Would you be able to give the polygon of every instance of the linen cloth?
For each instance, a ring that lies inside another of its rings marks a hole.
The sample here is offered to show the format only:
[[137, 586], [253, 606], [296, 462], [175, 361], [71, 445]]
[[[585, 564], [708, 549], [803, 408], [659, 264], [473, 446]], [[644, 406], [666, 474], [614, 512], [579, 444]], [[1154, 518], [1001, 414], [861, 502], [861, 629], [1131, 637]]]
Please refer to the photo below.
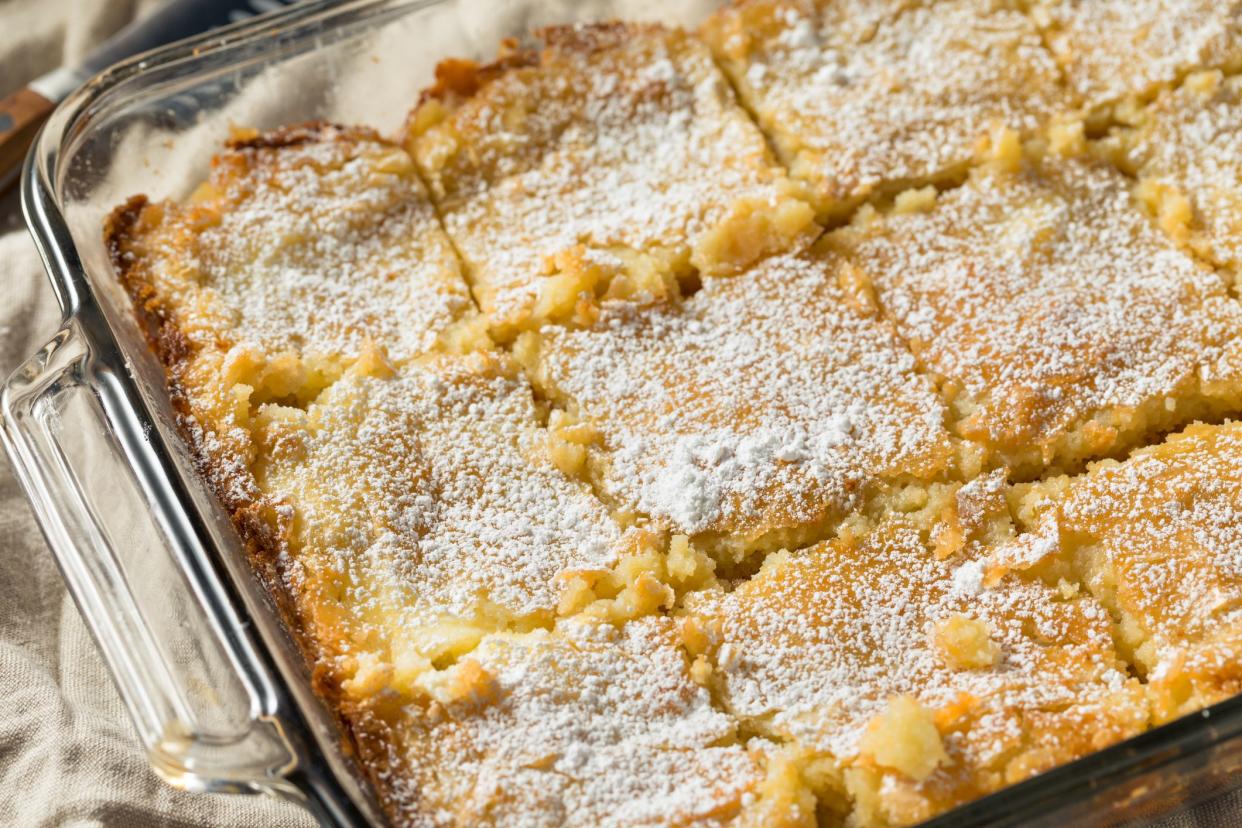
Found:
[[[310, 826], [312, 821], [298, 807], [264, 798], [184, 793], [165, 784], [149, 769], [119, 697], [55, 565], [8, 464], [0, 452], [0, 826], [187, 826]], [[156, 0], [0, 0], [0, 97], [62, 63], [72, 63], [96, 42], [156, 4]], [[14, 191], [0, 199], [0, 379], [5, 378], [55, 332], [59, 314], [32, 242], [23, 228]], [[1222, 797], [1162, 822], [1162, 828], [1219, 828], [1242, 825], [1242, 792]]]

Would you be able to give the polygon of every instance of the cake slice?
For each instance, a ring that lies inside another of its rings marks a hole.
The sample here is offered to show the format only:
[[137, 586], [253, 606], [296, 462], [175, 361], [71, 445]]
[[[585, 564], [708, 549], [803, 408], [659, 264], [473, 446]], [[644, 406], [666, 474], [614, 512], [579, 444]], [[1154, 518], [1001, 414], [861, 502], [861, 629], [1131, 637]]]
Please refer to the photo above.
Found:
[[257, 561], [269, 566], [274, 516], [266, 511], [249, 469], [256, 455], [251, 432], [253, 414], [267, 402], [304, 408], [360, 359], [377, 351], [399, 365], [428, 352], [450, 352], [490, 347], [449, 242], [406, 151], [366, 129], [309, 124], [262, 134], [238, 130], [212, 163], [211, 174], [184, 204], [135, 197], [109, 217], [104, 235], [120, 280], [130, 294], [150, 342], [165, 367], [175, 408], [200, 470], [219, 495]]
[[1213, 69], [1235, 70], [1242, 67], [1242, 3], [1230, 0], [1035, 0], [1030, 11], [1045, 33], [1046, 41], [1063, 69], [1067, 83], [1078, 103], [1094, 121], [1107, 122], [1108, 115], [1123, 111], [1160, 90], [1174, 84], [1191, 72]]
[[984, 467], [1009, 467], [1019, 476], [1035, 476], [1048, 469], [1078, 469], [1085, 461], [1119, 452], [1194, 419], [1220, 416], [1242, 404], [1238, 350], [1242, 311], [1226, 290], [1226, 280], [1176, 247], [1130, 197], [1131, 181], [1104, 163], [1021, 150], [1013, 134], [998, 136], [995, 160], [974, 169], [963, 186], [941, 193], [928, 189], [901, 194], [892, 210], [866, 210], [828, 239], [873, 291], [926, 372], [935, 377], [954, 415], [955, 431], [978, 446]]
[[424, 679], [411, 693], [371, 699], [355, 713], [363, 759], [376, 778], [393, 822], [400, 824], [620, 826], [743, 825], [814, 826], [814, 803], [795, 770], [774, 745], [756, 739], [743, 746], [734, 719], [712, 707], [707, 691], [692, 681], [671, 620], [649, 616], [620, 626], [584, 620], [564, 622], [553, 631], [489, 635], [470, 656]]
[[853, 276], [840, 257], [818, 246], [799, 254], [770, 257], [740, 276], [706, 280], [701, 290], [682, 302], [653, 306], [621, 301], [606, 302], [590, 328], [548, 327], [519, 339], [515, 353], [527, 366], [537, 389], [558, 409], [553, 428], [570, 429], [584, 447], [584, 472], [623, 523], [654, 526], [686, 537], [721, 563], [734, 564], [760, 553], [824, 538], [845, 514], [889, 485], [941, 476], [954, 464], [954, 447], [943, 424], [945, 412], [930, 383], [916, 373], [913, 359], [864, 297], [845, 287]]
[[[854, 826], [910, 825], [1142, 731], [1148, 718], [1143, 691], [1114, 651], [1108, 612], [1094, 599], [988, 563], [988, 551], [1010, 534], [1003, 492], [993, 486], [991, 495], [932, 486], [918, 507], [868, 519], [853, 517], [835, 540], [767, 557], [758, 574], [729, 591], [693, 592], [684, 598], [683, 637], [724, 706], [748, 728], [782, 742], [802, 757], [802, 771], [823, 807]], [[944, 555], [939, 536], [967, 516], [956, 515], [959, 502], [979, 504], [973, 543]]]
[[785, 165], [795, 177], [808, 184], [821, 217], [828, 221], [844, 218], [865, 198], [931, 182], [959, 179], [989, 131], [1003, 125], [1023, 132], [1035, 129], [1065, 104], [1055, 60], [1044, 48], [1034, 23], [1007, 3], [985, 0], [743, 0], [728, 5], [704, 24], [702, 32]]
[[1151, 104], [1132, 113], [1130, 126], [1120, 130], [1111, 140], [1122, 150], [1121, 164], [1138, 178], [1137, 196], [1159, 220], [1160, 226], [1178, 242], [1217, 267], [1228, 269], [1236, 277], [1242, 270], [1242, 120], [1242, 76], [1225, 77], [1218, 70], [1194, 74], [1176, 89], [1165, 91]]
[[406, 143], [428, 182], [447, 228], [463, 258], [473, 291], [496, 336], [505, 340], [548, 319], [565, 320], [588, 316], [599, 295], [665, 300], [698, 274], [734, 274], [763, 256], [795, 247], [816, 235], [811, 209], [772, 159], [763, 138], [741, 108], [706, 48], [681, 30], [613, 23], [548, 29], [538, 34], [542, 50], [512, 51], [487, 67], [454, 60], [440, 65], [437, 82], [409, 118]]
[[147, 202], [139, 196], [113, 217], [108, 240], [123, 279], [144, 307], [171, 318], [188, 347], [229, 351], [230, 369], [254, 388], [258, 399], [312, 395], [364, 350], [377, 345], [398, 362], [450, 344], [455, 325], [472, 316], [473, 307], [449, 241], [405, 151], [365, 129], [307, 124], [264, 134], [238, 132], [213, 162], [211, 175], [184, 204]]
[[1081, 477], [1057, 478], [1029, 487], [1023, 495], [1023, 514], [1039, 543], [1029, 544], [1026, 565], [1047, 567], [1059, 561], [1116, 615], [1118, 644], [1142, 675], [1151, 694], [1154, 720], [1160, 723], [1242, 693], [1242, 474], [1242, 423], [1215, 426], [1196, 424], [1158, 444], [1141, 449], [1124, 461], [1102, 461]]
[[586, 486], [557, 468], [528, 386], [512, 361], [497, 353], [479, 352], [470, 355], [433, 357], [394, 370], [380, 360], [359, 363], [305, 410], [268, 404], [256, 413], [254, 478], [280, 530], [286, 583], [323, 660], [349, 692], [366, 692], [377, 683], [407, 683], [439, 661], [470, 651], [487, 632], [528, 629], [553, 623], [568, 588], [588, 591], [563, 608], [575, 611], [597, 597], [607, 598], [604, 615], [648, 613], [674, 598], [664, 579], [660, 538], [636, 529], [622, 532]]

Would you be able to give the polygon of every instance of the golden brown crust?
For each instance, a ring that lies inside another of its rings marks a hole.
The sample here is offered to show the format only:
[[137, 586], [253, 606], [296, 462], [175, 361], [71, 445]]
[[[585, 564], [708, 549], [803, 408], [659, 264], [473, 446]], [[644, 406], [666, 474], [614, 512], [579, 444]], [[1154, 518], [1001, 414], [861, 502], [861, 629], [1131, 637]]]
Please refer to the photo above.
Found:
[[145, 210], [153, 209], [146, 196], [137, 195], [115, 210], [105, 221], [105, 239], [118, 279], [129, 294], [138, 320], [152, 349], [165, 369], [166, 385], [180, 435], [188, 447], [197, 472], [207, 483], [228, 512], [250, 563], [259, 575], [266, 589], [275, 599], [287, 623], [292, 617], [292, 598], [284, 587], [278, 564], [283, 543], [282, 533], [265, 519], [258, 503], [238, 496], [239, 487], [230, 484], [226, 471], [208, 449], [187, 397], [177, 379], [180, 369], [193, 356], [193, 347], [180, 328], [174, 311], [167, 307], [155, 289], [143, 275], [134, 258], [125, 254]]
[[[117, 278], [132, 299], [136, 319], [165, 371], [166, 386], [180, 436], [188, 448], [196, 472], [226, 509], [250, 565], [276, 607], [282, 623], [310, 667], [311, 686], [341, 730], [343, 754], [353, 758], [366, 757], [358, 766], [381, 797], [381, 804], [390, 815], [395, 814], [396, 802], [390, 801], [382, 776], [386, 765], [372, 760], [381, 757], [384, 736], [374, 736], [374, 717], [347, 699], [331, 669], [320, 661], [321, 647], [308, 626], [301, 623], [283, 566], [287, 529], [269, 506], [238, 495], [240, 489], [254, 490], [253, 477], [237, 486], [209, 448], [202, 429], [191, 410], [190, 402], [176, 377], [195, 351], [180, 327], [176, 313], [168, 307], [142, 271], [138, 259], [127, 253], [148, 210], [160, 209], [144, 195], [136, 195], [114, 210], [104, 221], [104, 238]], [[231, 147], [288, 146], [324, 138], [323, 123], [278, 130], [269, 142], [250, 137], [229, 142]]]
[[550, 52], [574, 51], [587, 53], [618, 47], [636, 35], [661, 31], [663, 27], [652, 24], [635, 24], [615, 21], [601, 23], [544, 27], [535, 32], [535, 37], [547, 51], [524, 48], [514, 39], [502, 39], [497, 59], [486, 63], [458, 58], [448, 58], [439, 62], [435, 69], [435, 81], [421, 92], [419, 105], [431, 100], [453, 102], [471, 98], [496, 79], [513, 70], [537, 65], [550, 59]]
[[536, 37], [545, 44], [549, 50], [566, 52], [571, 51], [588, 53], [621, 47], [634, 38], [656, 35], [670, 29], [658, 24], [645, 24], [616, 21], [576, 25], [550, 26], [537, 30]]
[[230, 150], [261, 149], [278, 149], [336, 140], [366, 140], [381, 141], [381, 137], [375, 130], [365, 127], [343, 125], [321, 120], [313, 120], [281, 127], [263, 132], [248, 130], [235, 130], [226, 141], [226, 148]]
[[188, 357], [190, 346], [160, 301], [153, 286], [142, 276], [135, 260], [126, 253], [135, 232], [135, 227], [151, 204], [145, 195], [136, 195], [112, 212], [105, 221], [104, 234], [107, 249], [118, 278], [129, 294], [137, 312], [137, 316], [150, 345], [165, 366], [170, 368]]
[[470, 60], [451, 58], [442, 61], [435, 67], [435, 82], [423, 90], [420, 96], [420, 105], [429, 100], [451, 101], [470, 98], [494, 79], [515, 68], [533, 65], [539, 60], [534, 52], [518, 49], [514, 41], [504, 41], [512, 51], [505, 51], [494, 61], [485, 64]]

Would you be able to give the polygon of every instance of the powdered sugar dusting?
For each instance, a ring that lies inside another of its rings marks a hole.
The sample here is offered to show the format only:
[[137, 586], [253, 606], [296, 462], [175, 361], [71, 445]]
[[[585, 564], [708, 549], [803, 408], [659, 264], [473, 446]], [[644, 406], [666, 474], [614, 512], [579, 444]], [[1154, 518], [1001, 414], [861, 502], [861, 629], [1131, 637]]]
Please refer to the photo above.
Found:
[[603, 434], [602, 488], [626, 508], [651, 515], [680, 532], [733, 532], [752, 540], [769, 531], [807, 526], [851, 507], [859, 488], [889, 475], [932, 475], [947, 462], [947, 436], [942, 427], [943, 409], [929, 386], [913, 372], [913, 362], [882, 322], [852, 308], [836, 283], [838, 259], [815, 252], [769, 259], [754, 270], [731, 279], [709, 280], [700, 292], [678, 307], [607, 304], [597, 324], [590, 330], [545, 330], [542, 370], [548, 383]]
[[[382, 345], [393, 359], [403, 360], [432, 348], [439, 332], [473, 309], [452, 249], [414, 172], [410, 160], [396, 147], [364, 133], [324, 127], [287, 146], [241, 146], [217, 158], [211, 182], [219, 194], [219, 201], [207, 201], [219, 219], [202, 228], [189, 249], [177, 251], [188, 258], [204, 300], [215, 303], [227, 335], [237, 345], [267, 356], [291, 350], [310, 357], [355, 357], [368, 341]], [[189, 221], [197, 221], [203, 210], [191, 208]]]
[[572, 622], [551, 635], [542, 631], [520, 636], [495, 635], [486, 639], [469, 657], [490, 676], [492, 703], [447, 705], [445, 725], [426, 734], [436, 745], [405, 750], [409, 762], [419, 764], [428, 749], [441, 752], [435, 765], [415, 770], [427, 780], [421, 793], [424, 812], [442, 804], [467, 822], [486, 816], [500, 824], [595, 826], [686, 824], [720, 825], [736, 815], [760, 777], [754, 757], [733, 742], [735, 724], [731, 718], [712, 708], [706, 691], [690, 681], [669, 619], [644, 617], [619, 629], [589, 622]]
[[1070, 86], [1090, 108], [1130, 95], [1143, 95], [1157, 85], [1174, 82], [1187, 71], [1196, 68], [1218, 68], [1238, 64], [1242, 59], [1242, 4], [1234, 0], [1042, 0], [1036, 4], [1037, 16], [1049, 25], [1048, 42], [1064, 66]]
[[[889, 522], [856, 546], [838, 541], [793, 553], [727, 595], [694, 596], [686, 603], [690, 612], [721, 621], [723, 647], [732, 647], [730, 659], [717, 658], [727, 705], [739, 716], [845, 761], [856, 755], [863, 727], [896, 694], [911, 694], [932, 711], [949, 707], [969, 693], [968, 724], [954, 726], [968, 768], [1009, 736], [1026, 712], [1094, 707], [1127, 680], [1114, 659], [1107, 612], [1092, 600], [1059, 601], [1044, 586], [1011, 578], [987, 589], [978, 561], [940, 562], [922, 544], [915, 529]], [[957, 613], [984, 622], [1001, 653], [994, 667], [952, 670], [933, 644], [934, 627]], [[1044, 726], [1057, 729], [1055, 715]]]
[[1042, 520], [1036, 530], [1022, 534], [992, 551], [989, 562], [1005, 568], [1021, 571], [1035, 567], [1049, 558], [1061, 552], [1062, 548], [1059, 539], [1059, 526], [1054, 514]]
[[[902, 1], [809, 3], [769, 0], [724, 10], [707, 28], [749, 105], [795, 175], [808, 179], [824, 199], [847, 199], [866, 195], [882, 182], [923, 180], [969, 161], [978, 140], [997, 124], [1032, 130], [1060, 103], [1057, 68], [1033, 24], [1020, 13], [986, 0], [955, 0], [935, 3]], [[754, 35], [747, 23], [762, 8], [772, 19]], [[747, 43], [743, 50], [732, 39]]]
[[725, 79], [714, 66], [705, 47], [680, 32], [641, 26], [557, 30], [538, 66], [508, 70], [455, 109], [451, 117], [456, 154], [441, 167], [429, 161], [442, 137], [433, 132], [415, 143], [448, 228], [467, 264], [481, 308], [499, 322], [519, 322], [530, 313], [551, 258], [580, 244], [593, 251], [652, 255], [654, 268], [684, 268], [700, 237], [724, 220], [735, 203], [745, 200], [772, 205], [787, 202], [782, 173], [769, 161], [763, 137], [736, 104]]
[[885, 309], [926, 367], [959, 383], [970, 399], [961, 428], [969, 435], [1013, 450], [1050, 441], [1093, 413], [1112, 407], [1135, 407], [1177, 394], [1193, 395], [1200, 377], [1237, 378], [1235, 344], [1242, 329], [1242, 311], [1226, 293], [1221, 279], [1180, 251], [1152, 225], [1132, 201], [1127, 181], [1117, 172], [1079, 160], [1050, 161], [1041, 168], [1012, 173], [979, 167], [965, 186], [942, 194], [928, 212], [887, 215], [875, 222], [837, 231], [833, 240], [874, 283]]
[[1242, 76], [1219, 80], [1210, 91], [1188, 84], [1161, 96], [1144, 113], [1142, 125], [1132, 137], [1131, 158], [1142, 180], [1168, 187], [1189, 200], [1194, 212], [1192, 220], [1199, 235], [1194, 246], [1217, 265], [1242, 270], [1242, 191], [1238, 183], [1242, 178]]
[[1196, 425], [1165, 443], [1141, 450], [1124, 463], [1103, 465], [1074, 483], [1057, 510], [1063, 532], [1088, 541], [1105, 554], [1117, 577], [1116, 603], [1153, 644], [1140, 654], [1149, 670], [1195, 669], [1196, 662], [1211, 661], [1231, 653], [1216, 675], [1235, 674], [1231, 665], [1242, 655], [1242, 503], [1242, 425], [1234, 423], [1219, 427]]
[[260, 478], [268, 497], [294, 506], [300, 528], [296, 553], [306, 567], [351, 572], [351, 605], [368, 613], [375, 604], [387, 608], [379, 622], [398, 633], [446, 617], [474, 619], [488, 606], [515, 618], [550, 612], [556, 607], [558, 578], [571, 571], [602, 571], [614, 564], [626, 540], [584, 486], [565, 477], [544, 458], [529, 388], [500, 357], [479, 355], [469, 358], [446, 358], [422, 367], [410, 366], [391, 379], [346, 376], [310, 408], [305, 425], [274, 424], [266, 438], [272, 448]]

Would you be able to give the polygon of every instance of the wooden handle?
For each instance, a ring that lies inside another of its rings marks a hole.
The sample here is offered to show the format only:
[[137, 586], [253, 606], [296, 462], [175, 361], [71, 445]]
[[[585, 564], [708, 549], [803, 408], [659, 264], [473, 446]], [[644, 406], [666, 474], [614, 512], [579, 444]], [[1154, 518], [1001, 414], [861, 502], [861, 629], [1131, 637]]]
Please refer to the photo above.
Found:
[[28, 88], [23, 88], [0, 101], [0, 190], [4, 189], [4, 185], [16, 179], [16, 172], [25, 158], [26, 153], [40, 126], [55, 107], [54, 103]]

